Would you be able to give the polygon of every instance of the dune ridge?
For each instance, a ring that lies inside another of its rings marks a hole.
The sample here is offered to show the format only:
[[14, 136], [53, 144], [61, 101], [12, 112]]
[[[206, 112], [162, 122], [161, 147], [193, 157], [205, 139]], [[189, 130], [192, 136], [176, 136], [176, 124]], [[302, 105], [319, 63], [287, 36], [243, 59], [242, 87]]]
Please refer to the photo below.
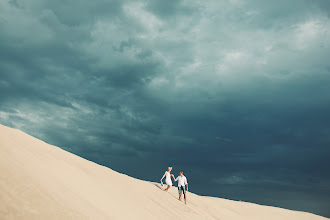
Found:
[[161, 186], [157, 183], [139, 180], [114, 171], [108, 168], [82, 158], [55, 146], [50, 145], [19, 130], [10, 128], [0, 125], [0, 219], [146, 219], [190, 219], [252, 220], [322, 220], [327, 218], [304, 212], [294, 211], [273, 207], [212, 197], [200, 196], [189, 192], [187, 205], [177, 199], [177, 189], [173, 186], [169, 193], [160, 190]]

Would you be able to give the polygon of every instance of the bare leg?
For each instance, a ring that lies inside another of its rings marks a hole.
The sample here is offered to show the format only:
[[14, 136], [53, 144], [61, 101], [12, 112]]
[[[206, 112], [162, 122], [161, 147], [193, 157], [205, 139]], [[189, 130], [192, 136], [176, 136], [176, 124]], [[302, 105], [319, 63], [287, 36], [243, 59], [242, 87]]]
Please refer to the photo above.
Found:
[[179, 199], [181, 202], [181, 195], [183, 194], [179, 194]]
[[169, 184], [165, 190], [167, 192], [171, 186]]
[[185, 205], [186, 203], [186, 194], [184, 194], [184, 195]]

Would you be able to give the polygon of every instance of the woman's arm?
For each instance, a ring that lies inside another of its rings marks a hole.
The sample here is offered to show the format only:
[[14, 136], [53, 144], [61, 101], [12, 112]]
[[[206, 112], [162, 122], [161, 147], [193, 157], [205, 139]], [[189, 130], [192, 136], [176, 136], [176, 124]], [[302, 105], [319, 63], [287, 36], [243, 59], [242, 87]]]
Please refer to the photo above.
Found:
[[175, 182], [176, 181], [177, 181], [175, 178], [175, 177], [172, 173], [171, 175]]
[[160, 181], [162, 181], [162, 180], [166, 175], [166, 171], [163, 176]]

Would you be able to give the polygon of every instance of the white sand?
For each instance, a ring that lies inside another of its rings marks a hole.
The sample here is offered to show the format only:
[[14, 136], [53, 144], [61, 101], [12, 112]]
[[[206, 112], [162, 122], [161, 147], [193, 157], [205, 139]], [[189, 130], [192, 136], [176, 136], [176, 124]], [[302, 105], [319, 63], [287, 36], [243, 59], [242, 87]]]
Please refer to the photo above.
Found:
[[89, 161], [32, 137], [18, 130], [0, 125], [0, 219], [139, 219], [151, 220], [160, 219], [191, 219], [254, 220], [315, 220], [328, 219], [310, 213], [294, 211], [244, 202], [240, 202], [217, 198], [200, 196], [189, 192], [187, 205], [179, 201], [176, 188], [172, 187], [169, 193], [162, 191], [157, 184], [132, 178], [126, 175], [118, 173], [108, 168]]

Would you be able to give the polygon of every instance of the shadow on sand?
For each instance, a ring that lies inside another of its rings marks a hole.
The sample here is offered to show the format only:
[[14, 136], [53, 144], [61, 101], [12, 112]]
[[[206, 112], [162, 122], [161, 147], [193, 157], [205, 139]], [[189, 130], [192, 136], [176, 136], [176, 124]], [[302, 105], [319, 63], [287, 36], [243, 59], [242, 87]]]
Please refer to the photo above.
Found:
[[[162, 185], [158, 183], [153, 182], [152, 185], [153, 185], [162, 190], [163, 191], [165, 191]], [[178, 198], [169, 192], [167, 193], [173, 197], [178, 200]], [[166, 186], [168, 185], [163, 185]]]

